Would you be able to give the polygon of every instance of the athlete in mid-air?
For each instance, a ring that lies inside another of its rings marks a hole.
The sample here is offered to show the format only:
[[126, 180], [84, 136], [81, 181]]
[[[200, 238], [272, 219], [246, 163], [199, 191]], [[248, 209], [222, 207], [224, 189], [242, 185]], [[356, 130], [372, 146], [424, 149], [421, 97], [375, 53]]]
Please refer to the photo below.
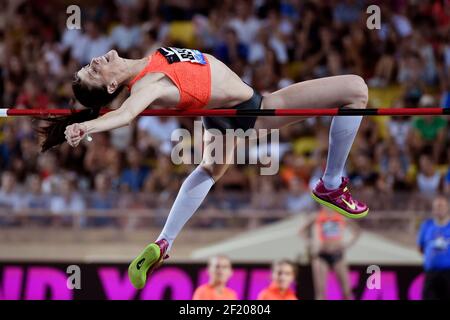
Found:
[[[42, 147], [43, 151], [67, 141], [74, 148], [88, 135], [129, 125], [146, 107], [163, 108], [174, 107], [187, 110], [220, 108], [251, 109], [273, 109], [332, 108], [336, 107], [356, 109], [366, 108], [368, 97], [368, 89], [363, 79], [355, 74], [323, 78], [294, 84], [272, 93], [262, 96], [243, 81], [222, 62], [210, 55], [197, 50], [163, 47], [146, 58], [135, 60], [121, 58], [114, 50], [94, 59], [76, 73], [72, 86], [76, 99], [87, 108], [70, 116], [51, 119], [49, 126], [42, 129], [45, 137]], [[145, 285], [148, 274], [163, 261], [182, 228], [198, 208], [216, 181], [222, 177], [234, 156], [234, 148], [227, 148], [222, 164], [215, 163], [209, 154], [205, 154], [201, 163], [186, 179], [181, 187], [162, 231], [156, 242], [147, 246], [129, 266], [129, 277], [135, 288], [141, 288]], [[345, 163], [361, 122], [362, 116], [333, 117], [329, 137], [329, 150], [325, 172], [312, 192], [312, 197], [318, 202], [350, 218], [360, 218], [368, 214], [368, 208], [364, 203], [353, 199], [347, 186], [349, 180], [342, 177]], [[306, 117], [204, 117], [205, 141], [210, 142], [212, 133], [207, 130], [216, 129], [223, 133], [228, 129], [275, 129], [304, 120]], [[99, 117], [99, 109], [105, 105], [115, 110]], [[234, 143], [241, 143], [238, 138]]]

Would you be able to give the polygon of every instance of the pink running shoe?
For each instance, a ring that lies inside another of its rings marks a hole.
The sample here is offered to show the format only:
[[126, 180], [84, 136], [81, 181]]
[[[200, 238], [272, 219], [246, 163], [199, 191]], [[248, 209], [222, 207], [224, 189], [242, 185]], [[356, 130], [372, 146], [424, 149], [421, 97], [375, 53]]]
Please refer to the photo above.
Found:
[[347, 178], [342, 178], [342, 182], [338, 189], [332, 190], [327, 190], [321, 178], [316, 187], [312, 191], [312, 198], [317, 202], [349, 218], [355, 219], [364, 217], [368, 214], [369, 210], [368, 206], [363, 203], [353, 199], [347, 186], [349, 179]]

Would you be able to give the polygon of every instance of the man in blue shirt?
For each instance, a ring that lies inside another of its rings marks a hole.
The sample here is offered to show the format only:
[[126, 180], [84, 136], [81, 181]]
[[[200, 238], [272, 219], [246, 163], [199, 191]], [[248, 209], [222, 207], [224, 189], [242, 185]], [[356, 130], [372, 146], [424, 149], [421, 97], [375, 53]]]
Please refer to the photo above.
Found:
[[424, 267], [426, 275], [423, 291], [423, 299], [428, 300], [450, 300], [450, 217], [448, 200], [444, 196], [440, 195], [433, 200], [432, 207], [432, 213], [433, 217], [424, 221], [421, 225], [417, 240], [420, 251], [424, 254]]
[[145, 181], [149, 173], [148, 167], [142, 164], [142, 159], [139, 151], [135, 148], [130, 148], [127, 153], [127, 166], [122, 172], [120, 179], [120, 185], [127, 185], [129, 189], [133, 192], [137, 192], [141, 191]]

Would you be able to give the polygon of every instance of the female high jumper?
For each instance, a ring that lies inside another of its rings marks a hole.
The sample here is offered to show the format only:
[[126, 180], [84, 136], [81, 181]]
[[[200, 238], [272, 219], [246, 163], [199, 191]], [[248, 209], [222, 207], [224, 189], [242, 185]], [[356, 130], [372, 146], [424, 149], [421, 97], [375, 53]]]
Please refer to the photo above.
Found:
[[[163, 47], [147, 57], [137, 60], [123, 59], [113, 50], [102, 56], [95, 58], [75, 74], [72, 86], [75, 97], [86, 109], [68, 116], [50, 119], [50, 124], [42, 130], [45, 136], [42, 147], [43, 151], [65, 142], [75, 148], [87, 135], [129, 125], [142, 111], [149, 107], [162, 108], [175, 107], [184, 110], [223, 108], [233, 108], [239, 110], [320, 108], [336, 108], [365, 109], [368, 101], [368, 89], [363, 79], [355, 75], [346, 75], [317, 79], [293, 84], [275, 92], [262, 96], [243, 81], [223, 63], [214, 57], [197, 50]], [[162, 263], [181, 229], [199, 207], [216, 181], [222, 177], [234, 156], [234, 148], [227, 148], [222, 163], [215, 163], [210, 155], [205, 154], [201, 163], [184, 181], [173, 204], [162, 232], [155, 242], [148, 245], [129, 266], [129, 277], [135, 288], [142, 288], [146, 283], [147, 275]], [[314, 200], [350, 218], [362, 218], [368, 213], [367, 205], [353, 198], [347, 186], [349, 180], [342, 176], [346, 160], [361, 122], [362, 116], [336, 116], [332, 121], [329, 136], [329, 148], [326, 168], [323, 176], [312, 191]], [[211, 141], [211, 128], [223, 133], [227, 129], [277, 129], [307, 119], [305, 117], [202, 117], [205, 130], [204, 141]], [[115, 110], [99, 117], [100, 107], [108, 106]], [[241, 142], [237, 138], [234, 147]]]

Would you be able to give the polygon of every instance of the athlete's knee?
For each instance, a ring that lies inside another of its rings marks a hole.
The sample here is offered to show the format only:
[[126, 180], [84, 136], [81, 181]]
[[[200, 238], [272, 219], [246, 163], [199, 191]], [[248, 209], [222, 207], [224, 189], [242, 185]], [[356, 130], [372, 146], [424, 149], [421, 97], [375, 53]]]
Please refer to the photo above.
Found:
[[348, 81], [349, 89], [350, 93], [350, 97], [352, 102], [351, 107], [357, 109], [363, 109], [367, 107], [368, 99], [368, 87], [363, 78], [359, 76], [355, 75], [350, 75]]
[[226, 166], [222, 165], [212, 164], [205, 163], [203, 160], [202, 163], [201, 162], [200, 167], [208, 173], [213, 179], [216, 182], [223, 176], [226, 170]]

